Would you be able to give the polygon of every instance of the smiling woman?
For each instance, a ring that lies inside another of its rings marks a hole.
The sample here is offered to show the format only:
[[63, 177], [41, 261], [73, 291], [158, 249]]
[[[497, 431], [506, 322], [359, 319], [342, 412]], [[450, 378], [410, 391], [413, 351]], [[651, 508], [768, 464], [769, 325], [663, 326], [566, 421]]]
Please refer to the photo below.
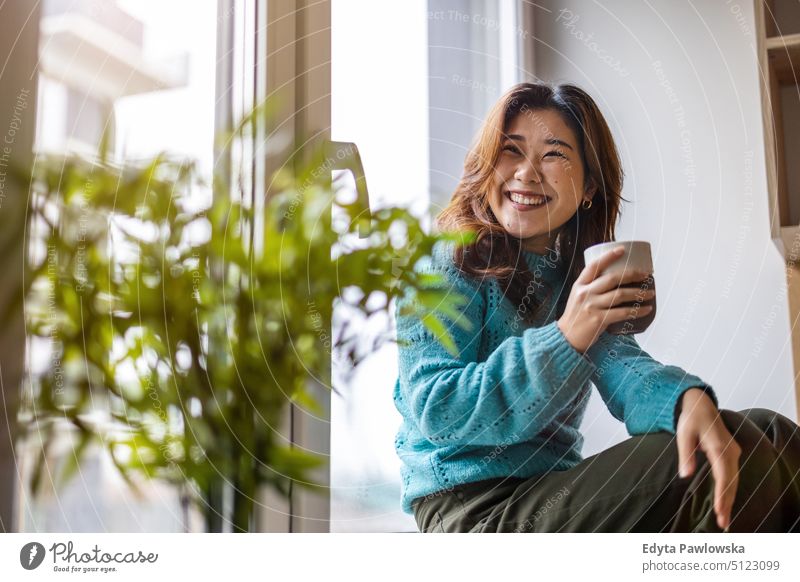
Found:
[[[523, 240], [523, 248], [542, 253], [551, 245], [558, 228], [574, 215], [583, 195], [583, 167], [571, 163], [571, 158], [575, 153], [575, 149], [571, 144], [576, 142], [575, 134], [563, 120], [560, 114], [553, 110], [533, 110], [525, 108], [511, 123], [497, 164], [489, 200], [493, 214], [508, 232]], [[548, 210], [544, 219], [531, 210]], [[585, 194], [590, 198], [596, 188]], [[552, 136], [561, 135], [564, 139]]]
[[[574, 250], [613, 239], [621, 202], [623, 172], [612, 134], [592, 98], [575, 86], [563, 85], [553, 88], [546, 85], [522, 83], [503, 95], [490, 111], [465, 162], [465, 170], [448, 206], [439, 216], [438, 225], [444, 229], [465, 229], [477, 232], [477, 242], [471, 247], [455, 250], [455, 261], [466, 274], [497, 277], [513, 304], [517, 305], [530, 300], [531, 278], [525, 270], [517, 268], [522, 249], [541, 255], [556, 249], [571, 260], [569, 283], [576, 279], [585, 265], [581, 253]], [[533, 296], [531, 318], [540, 302]], [[547, 198], [545, 205], [534, 205], [543, 196]]]
[[[469, 231], [478, 235], [467, 246], [438, 245], [430, 261], [416, 268], [445, 278], [455, 293], [466, 298], [450, 327], [457, 354], [449, 353], [417, 318], [398, 316], [399, 370], [393, 401], [404, 419], [395, 442], [402, 463], [404, 512], [413, 513], [421, 531], [477, 532], [696, 531], [797, 531], [800, 527], [800, 428], [786, 417], [768, 409], [720, 410], [716, 393], [706, 381], [678, 367], [659, 363], [640, 347], [632, 335], [612, 335], [607, 326], [642, 315], [624, 305], [637, 290], [623, 289], [622, 283], [641, 280], [641, 274], [605, 275], [604, 270], [618, 255], [615, 248], [585, 266], [582, 251], [594, 244], [613, 241], [622, 188], [622, 169], [610, 131], [593, 99], [577, 86], [522, 83], [509, 90], [492, 109], [466, 159], [464, 175], [439, 220], [440, 229]], [[593, 383], [613, 417], [624, 422], [631, 438], [584, 460], [581, 426]]]

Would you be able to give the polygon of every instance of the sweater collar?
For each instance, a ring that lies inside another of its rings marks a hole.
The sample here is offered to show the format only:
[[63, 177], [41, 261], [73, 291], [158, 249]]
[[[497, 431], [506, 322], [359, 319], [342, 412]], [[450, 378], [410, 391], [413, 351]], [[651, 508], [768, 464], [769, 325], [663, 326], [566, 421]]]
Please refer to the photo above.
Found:
[[554, 249], [548, 248], [546, 252], [540, 254], [529, 250], [521, 250], [522, 254], [525, 259], [527, 264], [532, 271], [537, 268], [542, 269], [549, 266], [551, 267], [555, 264], [560, 266], [561, 260], [560, 254]]

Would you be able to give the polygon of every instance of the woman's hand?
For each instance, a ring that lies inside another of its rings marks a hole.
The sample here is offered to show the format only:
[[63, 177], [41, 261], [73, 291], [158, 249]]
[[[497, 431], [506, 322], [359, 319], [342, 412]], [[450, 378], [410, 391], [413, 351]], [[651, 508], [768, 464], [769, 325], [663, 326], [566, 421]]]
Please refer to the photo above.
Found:
[[698, 447], [704, 452], [710, 463], [715, 486], [714, 497], [714, 509], [720, 529], [726, 529], [730, 524], [732, 509], [738, 485], [739, 460], [741, 453], [741, 448], [726, 428], [717, 408], [706, 392], [699, 388], [691, 388], [684, 393], [679, 401], [680, 411], [676, 431], [679, 460], [679, 473], [681, 477], [691, 476], [696, 468], [695, 452]]
[[584, 353], [607, 327], [613, 323], [640, 317], [650, 312], [652, 307], [648, 305], [637, 305], [622, 307], [614, 307], [621, 303], [642, 302], [652, 298], [656, 293], [652, 289], [645, 291], [637, 287], [620, 289], [620, 285], [642, 281], [650, 274], [630, 269], [612, 274], [601, 274], [611, 264], [620, 257], [622, 246], [605, 253], [585, 267], [573, 285], [563, 314], [557, 322], [558, 327], [571, 345], [580, 353]]

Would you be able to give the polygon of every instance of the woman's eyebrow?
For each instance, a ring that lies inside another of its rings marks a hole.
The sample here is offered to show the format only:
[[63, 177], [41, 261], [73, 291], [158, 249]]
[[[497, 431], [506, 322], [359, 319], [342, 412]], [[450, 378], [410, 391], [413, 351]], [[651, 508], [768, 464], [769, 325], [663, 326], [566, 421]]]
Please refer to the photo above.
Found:
[[568, 148], [574, 151], [571, 145], [564, 141], [556, 138], [549, 138], [551, 139], [544, 140], [544, 143], [551, 145], [560, 145]]
[[[542, 141], [544, 143], [550, 145], [560, 145], [574, 151], [574, 148], [568, 143], [561, 140], [557, 138], [553, 137]], [[508, 139], [525, 142], [526, 141], [524, 136], [517, 134], [510, 134], [506, 136]]]

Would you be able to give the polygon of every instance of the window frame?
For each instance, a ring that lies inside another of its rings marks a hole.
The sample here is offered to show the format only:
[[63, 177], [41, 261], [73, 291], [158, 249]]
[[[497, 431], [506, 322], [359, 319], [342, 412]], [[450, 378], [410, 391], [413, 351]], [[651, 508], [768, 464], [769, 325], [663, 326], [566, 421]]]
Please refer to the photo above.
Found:
[[[269, 177], [280, 167], [289, 162], [291, 152], [277, 152], [260, 156], [265, 141], [278, 126], [296, 136], [314, 136], [314, 141], [305, 145], [310, 149], [321, 141], [329, 141], [331, 120], [330, 17], [330, 0], [301, 0], [291, 3], [275, 0], [257, 0], [251, 3], [219, 0], [219, 31], [217, 82], [217, 132], [228, 130], [239, 116], [271, 96], [280, 95], [289, 106], [268, 123], [259, 117], [250, 133], [239, 140], [221, 147], [215, 154], [215, 167], [224, 169], [230, 192], [242, 192], [245, 204], [253, 205], [256, 216], [263, 215], [264, 202], [271, 196]], [[310, 474], [326, 493], [314, 493], [292, 485], [287, 499], [267, 487], [262, 488], [255, 503], [254, 530], [261, 532], [330, 532], [330, 467], [326, 464]], [[330, 371], [320, 382], [309, 380], [308, 392], [319, 404], [322, 413], [313, 417], [292, 403], [287, 405], [279, 430], [293, 445], [328, 458], [330, 454]], [[252, 231], [254, 248], [257, 253], [260, 245], [257, 233], [262, 232], [258, 217]], [[330, 336], [331, 322], [324, 322], [325, 328]]]
[[[0, 311], [6, 318], [0, 331], [0, 431], [3, 436], [0, 440], [0, 502], [0, 531], [10, 532], [19, 531], [19, 517], [17, 503], [20, 493], [19, 466], [14, 448], [18, 433], [16, 418], [19, 403], [20, 389], [24, 380], [25, 350], [24, 289], [28, 279], [24, 257], [25, 226], [18, 228], [0, 228], [0, 263], [5, 274], [0, 299]], [[9, 155], [7, 167], [31, 167], [36, 123], [37, 83], [36, 69], [38, 58], [40, 2], [30, 3], [20, 0], [10, 0], [0, 5], [0, 19], [5, 27], [17, 33], [0, 35], [1, 54], [11, 55], [0, 73], [2, 81], [0, 93], [0, 131], [4, 137], [0, 149]], [[0, 203], [0, 225], [25, 225], [27, 192], [6, 178]], [[13, 137], [9, 134], [18, 96], [24, 91], [27, 105]]]

